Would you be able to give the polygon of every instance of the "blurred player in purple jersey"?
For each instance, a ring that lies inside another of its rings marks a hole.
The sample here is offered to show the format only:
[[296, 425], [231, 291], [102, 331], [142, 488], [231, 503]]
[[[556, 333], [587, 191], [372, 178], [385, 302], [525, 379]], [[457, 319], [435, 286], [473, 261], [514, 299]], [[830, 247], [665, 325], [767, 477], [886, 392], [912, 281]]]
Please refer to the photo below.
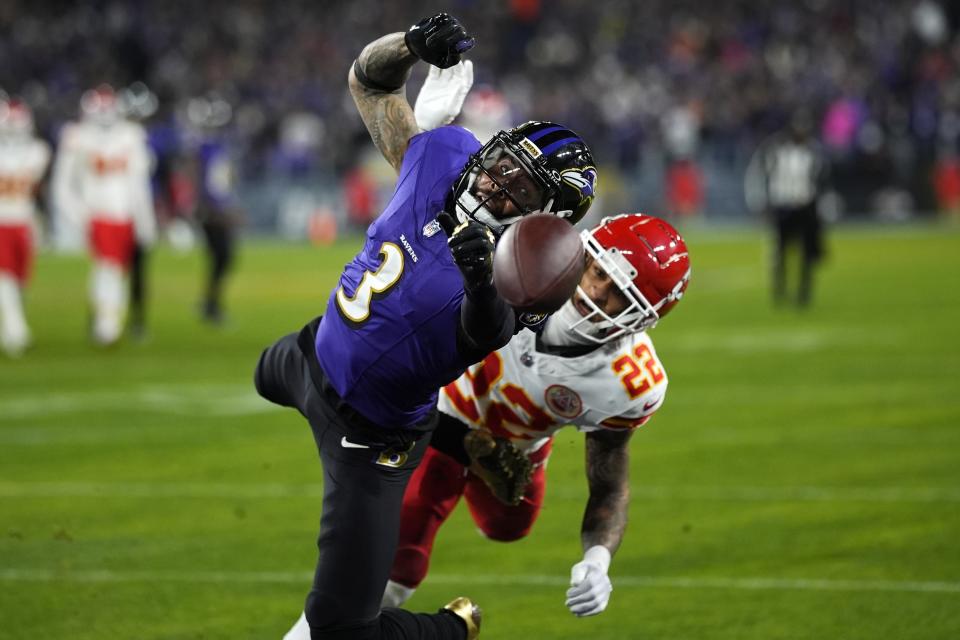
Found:
[[222, 324], [225, 318], [223, 299], [224, 285], [235, 263], [237, 230], [242, 218], [235, 194], [236, 184], [236, 163], [228, 127], [232, 114], [231, 105], [219, 94], [211, 93], [191, 100], [196, 115], [191, 123], [197, 128], [194, 153], [196, 166], [197, 199], [195, 215], [203, 234], [207, 258], [201, 313], [202, 319], [212, 324]]
[[388, 34], [365, 47], [349, 72], [349, 89], [374, 142], [399, 175], [396, 190], [385, 210], [367, 231], [365, 246], [345, 268], [327, 306], [327, 313], [296, 333], [285, 336], [264, 351], [254, 373], [258, 392], [269, 401], [298, 409], [309, 421], [323, 466], [324, 492], [316, 574], [301, 618], [287, 634], [286, 639], [477, 638], [479, 631], [480, 611], [468, 598], [458, 598], [433, 615], [379, 607], [397, 546], [401, 502], [408, 479], [421, 460], [437, 422], [436, 402], [439, 388], [458, 377], [467, 367], [505, 343], [526, 324], [536, 326], [544, 319], [519, 315], [500, 298], [492, 284], [492, 257], [497, 236], [511, 223], [532, 212], [550, 212], [576, 222], [585, 214], [595, 196], [596, 172], [590, 151], [581, 138], [567, 128], [552, 123], [533, 122], [499, 133], [483, 146], [465, 129], [451, 125], [420, 133], [404, 85], [418, 59], [440, 68], [452, 68], [475, 42], [453, 16], [440, 14], [417, 23], [406, 32]]

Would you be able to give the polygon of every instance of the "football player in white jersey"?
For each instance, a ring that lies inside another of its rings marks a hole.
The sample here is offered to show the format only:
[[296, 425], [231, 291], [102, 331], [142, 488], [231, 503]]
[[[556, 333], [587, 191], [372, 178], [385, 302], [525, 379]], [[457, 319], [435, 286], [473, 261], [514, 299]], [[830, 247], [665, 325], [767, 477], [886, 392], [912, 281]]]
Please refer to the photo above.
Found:
[[37, 213], [36, 200], [39, 185], [49, 164], [50, 152], [48, 143], [34, 136], [32, 113], [26, 104], [16, 99], [0, 100], [0, 348], [11, 357], [19, 356], [29, 345], [31, 338], [22, 303], [22, 292], [29, 279], [35, 251], [33, 233]]
[[521, 503], [513, 507], [497, 500], [487, 486], [469, 470], [470, 460], [466, 453], [442, 446], [449, 454], [431, 447], [408, 484], [403, 505], [400, 543], [383, 602], [384, 606], [398, 606], [408, 599], [426, 576], [433, 542], [439, 528], [464, 496], [476, 525], [486, 537], [500, 541], [513, 541], [528, 535], [541, 509], [546, 483], [546, 465], [556, 431], [569, 424], [586, 433], [586, 472], [590, 491], [580, 531], [584, 557], [573, 565], [565, 605], [577, 616], [596, 615], [606, 608], [612, 588], [607, 569], [624, 535], [629, 497], [629, 441], [634, 430], [645, 423], [664, 401], [668, 379], [647, 331], [677, 304], [689, 283], [690, 265], [685, 243], [679, 233], [664, 220], [641, 214], [625, 214], [604, 219], [598, 226], [581, 234], [587, 254], [587, 267], [576, 293], [547, 323], [541, 335], [521, 331], [507, 346], [491, 354], [441, 391], [439, 402], [442, 423], [435, 433], [461, 438], [466, 429], [479, 429], [508, 440], [525, 452], [536, 468]]
[[104, 85], [85, 93], [81, 99], [82, 118], [80, 122], [68, 124], [63, 131], [53, 170], [53, 199], [58, 215], [65, 217], [68, 224], [86, 231], [93, 262], [90, 284], [90, 301], [93, 313], [92, 337], [97, 344], [106, 345], [114, 344], [121, 336], [128, 296], [124, 281], [132, 262], [135, 242], [149, 247], [156, 239], [156, 225], [150, 181], [151, 159], [144, 128], [122, 117], [116, 94], [109, 86]]

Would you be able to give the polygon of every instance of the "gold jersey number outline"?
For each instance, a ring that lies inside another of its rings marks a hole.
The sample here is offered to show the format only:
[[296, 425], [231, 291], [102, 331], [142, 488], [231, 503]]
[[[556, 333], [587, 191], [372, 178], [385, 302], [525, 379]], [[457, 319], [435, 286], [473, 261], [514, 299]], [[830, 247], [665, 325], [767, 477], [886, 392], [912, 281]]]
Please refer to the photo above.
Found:
[[381, 246], [379, 253], [383, 260], [375, 272], [365, 271], [360, 283], [352, 296], [346, 296], [342, 286], [337, 289], [336, 296], [338, 309], [345, 319], [356, 324], [364, 323], [369, 317], [371, 303], [377, 297], [388, 290], [398, 282], [403, 273], [404, 267], [404, 255], [399, 246], [391, 242], [384, 242]]

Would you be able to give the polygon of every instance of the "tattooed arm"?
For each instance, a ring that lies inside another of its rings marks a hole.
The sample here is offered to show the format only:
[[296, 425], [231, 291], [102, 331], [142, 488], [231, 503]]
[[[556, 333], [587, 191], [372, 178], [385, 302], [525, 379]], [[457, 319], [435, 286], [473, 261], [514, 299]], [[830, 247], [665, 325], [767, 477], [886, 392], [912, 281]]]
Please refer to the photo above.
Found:
[[629, 499], [629, 443], [632, 431], [594, 431], [586, 433], [586, 470], [589, 488], [589, 495], [581, 530], [581, 540], [584, 551], [599, 544], [606, 547], [612, 555], [616, 552], [621, 542], [626, 528]]
[[629, 496], [629, 443], [631, 432], [596, 431], [586, 434], [586, 468], [590, 494], [584, 515], [581, 531], [581, 539], [584, 552], [583, 559], [571, 568], [571, 587], [567, 590], [565, 604], [572, 613], [579, 617], [597, 615], [606, 609], [613, 588], [608, 573], [612, 556], [620, 545], [626, 527]]
[[404, 32], [387, 35], [367, 45], [349, 71], [348, 84], [354, 101], [374, 143], [398, 173], [410, 139], [419, 132], [412, 107], [405, 96], [405, 84], [409, 77], [411, 69], [418, 60], [409, 50], [404, 41]]

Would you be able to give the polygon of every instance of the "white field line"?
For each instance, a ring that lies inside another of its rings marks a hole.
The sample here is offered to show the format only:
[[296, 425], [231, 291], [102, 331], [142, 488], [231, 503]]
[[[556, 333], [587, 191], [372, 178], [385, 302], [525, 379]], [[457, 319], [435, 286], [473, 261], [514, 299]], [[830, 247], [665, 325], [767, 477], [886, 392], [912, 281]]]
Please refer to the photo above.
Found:
[[0, 421], [65, 414], [70, 415], [82, 412], [104, 412], [131, 411], [178, 415], [235, 416], [263, 413], [281, 409], [256, 395], [251, 381], [251, 385], [177, 385], [147, 386], [121, 390], [92, 390], [80, 392], [47, 393], [0, 398]]
[[[839, 487], [805, 486], [780, 487], [744, 486], [712, 487], [702, 486], [660, 486], [653, 485], [631, 487], [632, 499], [654, 501], [681, 500], [715, 502], [858, 502], [881, 503], [960, 503], [960, 488], [950, 487]], [[0, 481], [0, 499], [21, 498], [194, 498], [239, 499], [323, 497], [321, 484], [249, 483], [198, 483], [158, 482], [125, 483], [69, 482], [32, 482]], [[585, 495], [575, 491], [566, 492], [550, 489], [548, 499], [585, 499]]]
[[[616, 585], [622, 587], [651, 588], [829, 591], [882, 592], [960, 593], [960, 582], [839, 579], [776, 578], [768, 577], [664, 577], [617, 575], [611, 576]], [[242, 571], [127, 571], [101, 570], [62, 571], [42, 569], [0, 569], [0, 582], [112, 583], [153, 582], [230, 584], [235, 583], [264, 583], [309, 584], [313, 574], [303, 571], [246, 572]], [[476, 574], [462, 575], [438, 573], [430, 575], [429, 582], [440, 584], [539, 587], [566, 587], [570, 583], [566, 577], [555, 575], [512, 575]]]

